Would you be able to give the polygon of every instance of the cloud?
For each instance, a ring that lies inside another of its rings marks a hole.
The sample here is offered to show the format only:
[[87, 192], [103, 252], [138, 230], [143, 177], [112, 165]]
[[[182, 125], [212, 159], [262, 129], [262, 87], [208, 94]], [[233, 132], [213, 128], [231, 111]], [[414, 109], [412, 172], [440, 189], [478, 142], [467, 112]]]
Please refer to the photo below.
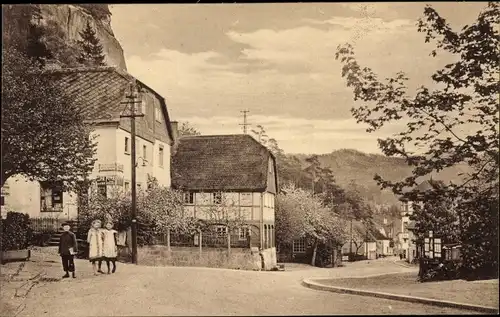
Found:
[[[373, 153], [381, 153], [377, 144], [376, 138], [385, 138], [404, 129], [405, 122], [399, 122], [375, 133], [367, 133], [365, 125], [356, 123], [355, 119], [333, 120], [310, 120], [285, 116], [270, 116], [250, 115], [247, 120], [251, 125], [249, 129], [249, 134], [256, 135], [250, 132], [258, 125], [263, 126], [268, 136], [277, 140], [279, 145], [288, 153], [328, 153], [337, 149], [354, 147], [362, 151]], [[210, 135], [242, 133], [242, 117], [222, 116], [205, 117], [197, 116], [190, 117], [180, 117], [176, 119], [180, 122], [188, 122], [203, 134]]]
[[[426, 84], [430, 82], [430, 76], [443, 60], [428, 57], [432, 46], [425, 46], [422, 34], [417, 33], [414, 21], [407, 19], [385, 20], [378, 18], [332, 16], [324, 14], [323, 18], [315, 17], [299, 18], [300, 24], [286, 29], [265, 28], [248, 30], [226, 28], [218, 30], [225, 40], [210, 48], [209, 41], [204, 41], [204, 45], [189, 49], [172, 49], [167, 46], [145, 55], [137, 54], [125, 55], [129, 72], [146, 83], [166, 98], [172, 120], [190, 119], [204, 134], [223, 134], [240, 132], [240, 110], [249, 109], [253, 124], [261, 123], [276, 138], [287, 152], [329, 152], [336, 148], [354, 147], [369, 152], [378, 152], [376, 134], [369, 134], [351, 118], [350, 108], [360, 106], [353, 101], [352, 93], [341, 76], [341, 65], [333, 58], [338, 45], [347, 42], [355, 42], [356, 56], [361, 65], [370, 67], [383, 78], [392, 76], [400, 70], [405, 70], [413, 83]], [[227, 50], [238, 52], [238, 54], [228, 54]]]

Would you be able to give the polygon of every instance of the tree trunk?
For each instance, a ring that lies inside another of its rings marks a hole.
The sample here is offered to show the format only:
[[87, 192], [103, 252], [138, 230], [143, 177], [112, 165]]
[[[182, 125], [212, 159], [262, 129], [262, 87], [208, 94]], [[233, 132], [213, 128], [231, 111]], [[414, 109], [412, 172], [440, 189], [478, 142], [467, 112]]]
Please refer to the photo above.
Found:
[[202, 232], [201, 230], [198, 230], [199, 234], [199, 254], [201, 260], [202, 257]]
[[312, 266], [315, 266], [316, 255], [317, 253], [318, 244], [318, 240], [316, 238], [314, 243], [313, 250], [313, 251], [311, 263]]
[[332, 267], [335, 267], [336, 266], [337, 256], [337, 245], [335, 244], [333, 244], [333, 256], [331, 262]]
[[170, 234], [170, 230], [168, 227], [167, 232], [167, 249], [170, 254], [171, 250], [171, 243], [170, 238], [171, 238]]

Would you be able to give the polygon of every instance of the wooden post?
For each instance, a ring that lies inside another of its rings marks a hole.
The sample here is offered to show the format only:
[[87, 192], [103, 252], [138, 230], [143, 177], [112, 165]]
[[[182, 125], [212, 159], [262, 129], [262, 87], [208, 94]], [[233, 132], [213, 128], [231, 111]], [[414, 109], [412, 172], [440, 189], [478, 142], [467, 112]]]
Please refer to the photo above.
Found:
[[227, 243], [228, 257], [230, 256], [231, 248], [231, 232], [229, 226], [227, 228]]
[[198, 232], [199, 230], [199, 254], [201, 260], [202, 257], [202, 232], [199, 228]]
[[171, 252], [171, 248], [170, 233], [170, 228], [168, 228], [167, 231], [167, 249], [169, 253]]

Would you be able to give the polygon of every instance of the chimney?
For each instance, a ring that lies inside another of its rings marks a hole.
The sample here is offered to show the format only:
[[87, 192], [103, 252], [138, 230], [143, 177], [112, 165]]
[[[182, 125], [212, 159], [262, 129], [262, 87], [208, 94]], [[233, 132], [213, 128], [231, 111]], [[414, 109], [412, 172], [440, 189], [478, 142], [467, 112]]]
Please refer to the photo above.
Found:
[[170, 123], [172, 130], [172, 134], [174, 144], [176, 144], [178, 141], [179, 136], [178, 133], [178, 122], [176, 121], [171, 121]]

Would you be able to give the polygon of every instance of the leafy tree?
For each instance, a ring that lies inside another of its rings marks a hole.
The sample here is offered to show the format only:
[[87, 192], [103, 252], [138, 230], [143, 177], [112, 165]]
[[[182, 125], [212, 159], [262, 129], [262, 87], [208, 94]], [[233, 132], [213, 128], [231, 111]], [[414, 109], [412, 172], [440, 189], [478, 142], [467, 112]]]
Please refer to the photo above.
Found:
[[90, 21], [87, 21], [86, 27], [79, 34], [82, 39], [77, 41], [77, 44], [80, 50], [80, 54], [76, 60], [81, 64], [92, 66], [105, 66], [105, 56], [103, 53], [103, 48], [98, 37], [97, 36], [95, 31], [90, 24]]
[[251, 129], [251, 131], [254, 135], [255, 134], [256, 139], [263, 145], [267, 147], [267, 142], [268, 144], [269, 137], [266, 133], [265, 129], [262, 125], [258, 125], [257, 124], [256, 129]]
[[[490, 2], [473, 24], [464, 26], [459, 32], [454, 31], [440, 15], [430, 6], [425, 7], [424, 18], [419, 21], [419, 31], [426, 34], [426, 42], [435, 41], [436, 49], [431, 52], [434, 57], [441, 51], [457, 56], [457, 60], [434, 73], [432, 77], [435, 84], [430, 88], [422, 86], [413, 97], [407, 94], [405, 74], [401, 72], [385, 81], [379, 80], [370, 68], [360, 66], [355, 58], [352, 45], [340, 46], [335, 57], [343, 63], [342, 76], [346, 78], [348, 86], [353, 88], [355, 100], [362, 100], [364, 105], [351, 110], [358, 122], [369, 124], [368, 133], [402, 119], [408, 120], [407, 129], [390, 138], [379, 140], [379, 145], [386, 156], [402, 156], [409, 165], [414, 167], [412, 175], [401, 182], [386, 181], [377, 175], [375, 179], [384, 188], [388, 188], [410, 200], [416, 201], [420, 199], [416, 191], [402, 192], [403, 188], [416, 186], [418, 178], [460, 163], [465, 163], [474, 168], [473, 172], [468, 174], [464, 181], [447, 185], [439, 191], [444, 195], [433, 195], [434, 199], [440, 200], [446, 197], [459, 206], [457, 210], [460, 221], [460, 232], [465, 267], [470, 273], [490, 272], [498, 266], [498, 241], [494, 237], [498, 235], [498, 220], [499, 114], [498, 94], [500, 86], [498, 79], [499, 57], [499, 37], [498, 25], [500, 16], [498, 3]], [[422, 149], [419, 153], [412, 151], [411, 147]], [[473, 234], [472, 232], [480, 232], [481, 237]]]
[[321, 163], [320, 163], [318, 155], [311, 155], [310, 157], [306, 158], [306, 162], [310, 165], [304, 171], [310, 176], [312, 193], [315, 193], [315, 184], [319, 179], [319, 174], [322, 172], [321, 167]]
[[313, 246], [313, 253], [311, 261], [311, 265], [315, 265], [318, 245], [332, 240], [336, 244], [342, 243], [346, 238], [346, 234], [343, 221], [328, 208], [323, 203], [321, 199], [308, 191], [289, 185], [284, 188], [282, 193], [278, 194], [276, 202], [276, 240], [283, 245], [290, 244], [296, 239], [305, 238], [308, 244]]
[[198, 136], [202, 134], [197, 130], [197, 129], [192, 126], [191, 126], [189, 122], [183, 122], [181, 126], [178, 131], [179, 136]]
[[154, 226], [156, 234], [166, 234], [171, 231], [186, 232], [190, 230], [192, 225], [192, 219], [184, 215], [183, 200], [183, 196], [182, 192], [159, 185], [156, 181], [153, 181], [145, 192], [144, 199], [141, 208], [150, 215], [151, 218], [154, 219]]
[[[166, 187], [160, 186], [157, 182], [153, 181], [145, 191], [140, 191], [137, 196], [138, 243], [140, 245], [152, 244], [157, 236], [168, 234], [172, 231], [183, 232], [188, 232], [193, 225], [193, 221], [190, 217], [185, 217], [183, 207], [182, 194], [179, 192]], [[130, 226], [131, 220], [130, 216], [131, 204], [131, 198], [130, 193], [126, 193], [118, 187], [112, 187], [105, 196], [98, 193], [95, 188], [91, 189], [89, 196], [86, 202], [80, 206], [79, 215], [79, 226], [80, 234], [85, 234], [90, 227], [91, 223], [94, 219], [99, 219], [103, 221], [112, 220], [118, 230], [127, 230]]]
[[220, 192], [218, 198], [212, 198], [219, 200], [216, 202], [214, 201], [208, 208], [202, 209], [205, 214], [205, 219], [203, 226], [205, 228], [210, 232], [217, 226], [222, 226], [226, 228], [226, 234], [228, 253], [231, 249], [231, 233], [238, 229], [245, 230], [247, 226], [246, 221], [250, 217], [247, 215], [241, 214], [238, 207], [236, 206], [236, 202], [229, 198], [226, 193]]
[[1, 140], [2, 150], [2, 186], [9, 177], [16, 174], [25, 176], [31, 180], [63, 181], [66, 187], [75, 186], [77, 181], [82, 180], [90, 173], [94, 166], [95, 161], [94, 156], [96, 144], [90, 135], [92, 127], [84, 122], [85, 118], [82, 107], [65, 93], [57, 84], [39, 73], [37, 66], [24, 55], [13, 48], [9, 49], [4, 48], [2, 61], [3, 79], [1, 111], [2, 117]]
[[51, 55], [47, 60], [48, 63], [54, 64], [58, 64], [63, 67], [77, 67], [81, 65], [78, 60], [80, 49], [74, 41], [69, 41], [62, 28], [57, 22], [49, 20], [43, 27], [44, 33], [42, 40], [45, 46]]

